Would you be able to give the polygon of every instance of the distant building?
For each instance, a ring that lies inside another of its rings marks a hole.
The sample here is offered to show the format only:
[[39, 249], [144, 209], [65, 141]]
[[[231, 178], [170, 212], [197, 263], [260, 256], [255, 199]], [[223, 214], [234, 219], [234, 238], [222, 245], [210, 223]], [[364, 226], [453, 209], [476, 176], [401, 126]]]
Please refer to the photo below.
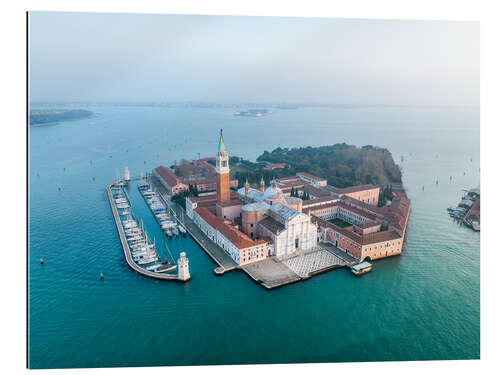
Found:
[[277, 163], [271, 164], [272, 163], [265, 165], [265, 169], [273, 170], [276, 169], [281, 169], [286, 168], [287, 164], [285, 163]]
[[179, 177], [177, 177], [173, 171], [169, 168], [164, 166], [160, 166], [155, 168], [153, 173], [158, 179], [168, 192], [170, 194], [177, 194], [184, 191], [188, 190], [188, 185], [184, 184]]

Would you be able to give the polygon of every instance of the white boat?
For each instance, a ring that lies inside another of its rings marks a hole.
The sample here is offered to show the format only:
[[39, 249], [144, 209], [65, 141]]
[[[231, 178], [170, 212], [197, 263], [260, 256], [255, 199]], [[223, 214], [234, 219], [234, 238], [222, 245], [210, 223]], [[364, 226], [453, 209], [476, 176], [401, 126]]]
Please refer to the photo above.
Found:
[[152, 258], [157, 257], [157, 254], [154, 252], [143, 251], [141, 252], [136, 252], [132, 253], [133, 258], [136, 259]]
[[140, 265], [144, 265], [157, 262], [158, 261], [158, 257], [154, 257], [156, 258], [148, 258], [136, 261]]
[[186, 229], [181, 225], [179, 223], [178, 229], [182, 236], [185, 236], [187, 233]]
[[173, 221], [169, 220], [166, 220], [161, 223], [161, 228], [163, 229], [170, 228], [175, 226], [175, 223]]
[[157, 264], [150, 266], [146, 267], [146, 271], [147, 270], [155, 272], [158, 268], [162, 267], [162, 264]]
[[139, 236], [143, 239], [141, 231], [133, 231], [135, 232], [130, 232], [126, 233], [126, 236], [128, 239], [130, 241], [135, 238]]
[[365, 261], [365, 262], [360, 263], [353, 266], [351, 268], [352, 273], [356, 275], [360, 275], [368, 272], [372, 270], [372, 264], [369, 264], [371, 263]]
[[119, 214], [122, 216], [130, 215], [131, 213], [130, 211], [125, 209], [126, 210], [124, 210]]
[[118, 203], [116, 207], [119, 209], [126, 209], [130, 207], [127, 203], [120, 203], [119, 205]]
[[132, 243], [140, 241], [143, 241], [145, 238], [140, 234], [141, 235], [136, 235], [129, 238], [128, 239], [129, 242]]
[[126, 220], [122, 222], [125, 229], [136, 228], [137, 226], [137, 222], [134, 220]]

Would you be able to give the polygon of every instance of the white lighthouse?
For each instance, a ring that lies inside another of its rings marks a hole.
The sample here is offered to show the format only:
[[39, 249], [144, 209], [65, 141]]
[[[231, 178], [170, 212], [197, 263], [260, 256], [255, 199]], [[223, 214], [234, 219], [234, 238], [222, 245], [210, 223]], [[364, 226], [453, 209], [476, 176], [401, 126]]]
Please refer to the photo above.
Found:
[[129, 167], [125, 167], [124, 176], [124, 180], [128, 182], [129, 180], [130, 182], [130, 172], [128, 168]]
[[189, 261], [187, 257], [185, 252], [181, 252], [180, 255], [177, 266], [178, 272], [178, 280], [185, 281], [189, 280], [190, 279], [189, 266]]

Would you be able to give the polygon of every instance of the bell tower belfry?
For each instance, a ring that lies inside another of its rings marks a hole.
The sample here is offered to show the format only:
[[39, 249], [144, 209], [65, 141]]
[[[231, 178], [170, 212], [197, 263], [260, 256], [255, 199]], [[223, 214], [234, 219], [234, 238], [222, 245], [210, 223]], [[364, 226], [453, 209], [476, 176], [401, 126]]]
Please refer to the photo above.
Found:
[[216, 183], [217, 203], [222, 203], [230, 200], [230, 178], [229, 159], [224, 142], [221, 128], [217, 155], [216, 158]]

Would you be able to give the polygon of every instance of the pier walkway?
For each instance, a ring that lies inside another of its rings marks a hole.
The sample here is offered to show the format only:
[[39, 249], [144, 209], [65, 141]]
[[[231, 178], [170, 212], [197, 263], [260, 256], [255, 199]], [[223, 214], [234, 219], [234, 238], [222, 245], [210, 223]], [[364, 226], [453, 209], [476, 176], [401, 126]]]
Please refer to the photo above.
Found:
[[351, 267], [355, 265], [360, 263], [360, 260], [357, 259], [351, 256], [344, 251], [341, 250], [336, 247], [332, 244], [325, 242], [321, 242], [321, 247], [330, 252], [339, 258], [343, 261], [344, 261], [346, 266]]
[[302, 280], [303, 279], [283, 263], [274, 257], [244, 265], [240, 268], [251, 277], [256, 282], [268, 290], [276, 288]]
[[176, 204], [171, 202], [167, 193], [163, 186], [158, 182], [154, 176], [150, 176], [149, 180], [155, 189], [163, 203], [169, 208], [177, 221], [184, 226], [185, 229], [198, 244], [211, 258], [219, 267], [217, 269], [217, 274], [221, 274], [238, 268], [238, 266], [230, 256], [221, 248], [209, 239], [201, 230], [185, 213], [183, 209]]
[[164, 280], [171, 280], [178, 281], [178, 277], [177, 274], [156, 273], [156, 272], [149, 271], [141, 267], [133, 261], [129, 246], [121, 222], [113, 195], [111, 191], [111, 184], [106, 187], [107, 194], [113, 214], [115, 222], [119, 235], [123, 249], [124, 253], [128, 266], [138, 273], [148, 277]]

